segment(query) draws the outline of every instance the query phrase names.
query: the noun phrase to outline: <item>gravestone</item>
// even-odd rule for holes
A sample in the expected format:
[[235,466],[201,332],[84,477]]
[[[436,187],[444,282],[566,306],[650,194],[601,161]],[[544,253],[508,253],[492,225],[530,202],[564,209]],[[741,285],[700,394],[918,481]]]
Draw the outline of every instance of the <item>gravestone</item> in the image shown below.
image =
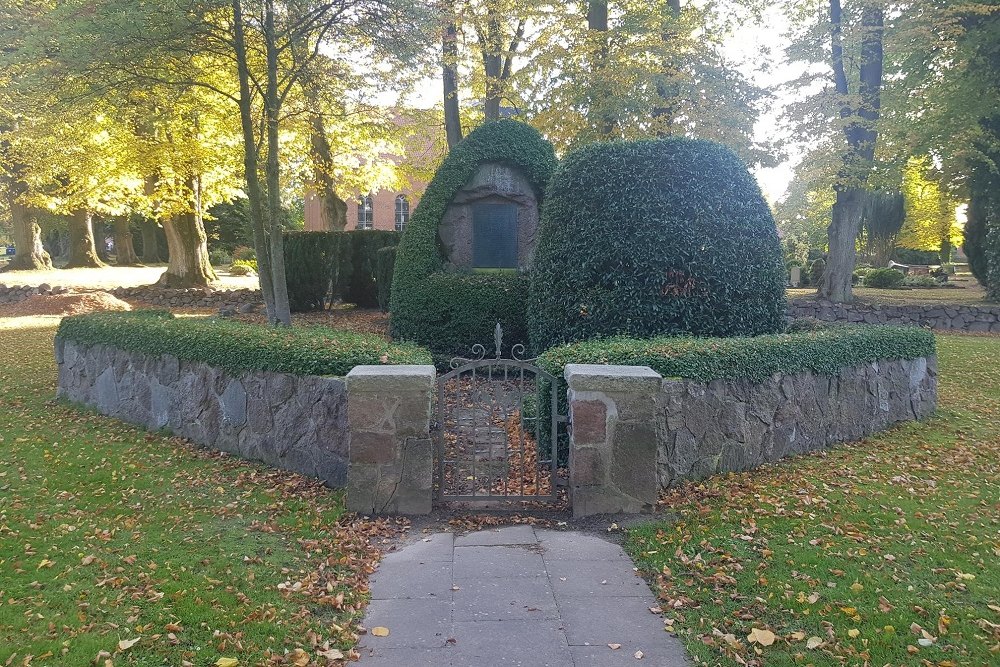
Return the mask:
[[439,228],[439,236],[445,251],[447,268],[451,270],[462,269],[528,269],[531,265],[535,251],[539,216],[537,197],[526,178],[517,169],[498,163],[484,163],[457,194],[446,210]]

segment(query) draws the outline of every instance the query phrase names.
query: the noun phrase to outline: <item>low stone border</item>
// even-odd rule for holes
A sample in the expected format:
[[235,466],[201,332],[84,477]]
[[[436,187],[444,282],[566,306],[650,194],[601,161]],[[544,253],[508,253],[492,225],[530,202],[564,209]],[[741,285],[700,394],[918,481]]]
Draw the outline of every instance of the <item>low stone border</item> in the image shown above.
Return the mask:
[[1000,333],[1000,306],[944,304],[912,305],[884,305],[855,303],[849,304],[839,304],[821,299],[795,299],[788,302],[788,315],[793,318],[810,317],[829,322],[836,321],[858,323],[920,326],[939,330]]
[[342,487],[346,484],[348,463],[347,391],[343,379],[256,371],[230,373],[202,363],[179,360],[172,355],[150,356],[100,345],[86,345],[56,338],[55,352],[58,369],[58,397],[90,406],[104,414],[155,430],[164,429],[203,446],[318,478],[331,487]]
[[62,294],[68,292],[68,288],[61,286],[51,286],[47,284],[42,284],[36,287],[28,286],[8,286],[0,283],[0,305],[13,304],[18,303],[34,295],[45,295]]

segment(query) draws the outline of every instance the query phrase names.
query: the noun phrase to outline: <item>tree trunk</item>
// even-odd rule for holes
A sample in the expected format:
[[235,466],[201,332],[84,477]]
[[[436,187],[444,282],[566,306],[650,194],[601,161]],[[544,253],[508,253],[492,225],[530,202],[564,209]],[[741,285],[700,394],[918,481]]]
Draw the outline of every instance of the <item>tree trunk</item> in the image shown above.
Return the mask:
[[252,99],[249,82],[249,71],[246,50],[241,0],[232,0],[234,19],[234,44],[240,93],[239,104],[244,151],[244,170],[251,223],[258,266],[258,277],[269,323],[275,321],[276,316],[273,280],[269,246],[263,218],[263,204],[258,169],[258,155],[253,123]]
[[130,225],[129,219],[124,217],[116,217],[113,222],[114,237],[116,258],[116,264],[120,266],[133,266],[139,264],[139,259],[135,251],[133,241],[133,236]]
[[939,255],[941,264],[950,264],[953,247],[951,241],[950,234],[946,234],[941,241],[941,246]]
[[[653,108],[651,115],[656,125],[655,129],[657,136],[666,136],[670,134],[670,127],[673,123],[677,114],[677,85],[671,81],[679,74],[669,62],[663,61],[662,66],[662,71],[656,85],[657,96],[660,104]],[[661,35],[662,42],[666,45],[675,39],[677,34],[674,24],[680,15],[680,0],[668,0],[667,5],[668,13],[663,19],[664,26]]]
[[608,0],[590,0],[587,9],[587,25],[590,38],[597,41],[597,47],[593,53],[592,74],[594,85],[591,86],[589,105],[592,114],[591,123],[596,127],[598,136],[603,140],[614,139],[617,122],[613,114],[604,106],[605,100],[610,98],[606,76],[606,65],[608,53]]
[[[332,174],[332,153],[322,117],[319,113],[313,113],[311,119],[311,153],[316,191],[321,204],[321,215],[324,228],[331,231],[343,231],[347,224],[347,203],[337,195]],[[318,100],[315,95],[307,91],[306,98],[313,110],[318,108]],[[304,81],[303,86],[308,89],[309,84]]]
[[159,286],[173,288],[206,287],[217,278],[209,260],[207,244],[207,236],[202,222],[200,188],[199,178],[195,177],[191,180],[192,196],[192,211],[162,221],[166,233],[169,257],[167,269],[157,282]]
[[53,266],[50,255],[45,251],[41,238],[41,229],[32,216],[29,208],[24,206],[13,197],[9,195],[8,204],[12,221],[12,232],[16,253],[15,257],[4,267],[2,271],[29,270],[51,270]]
[[264,37],[266,53],[267,79],[264,98],[266,122],[267,154],[265,169],[270,248],[274,304],[273,324],[289,326],[291,321],[284,262],[282,216],[280,197],[279,126],[280,104],[278,86],[278,47],[274,21],[274,0],[264,0]]
[[[486,122],[500,120],[501,93],[500,75],[501,71],[501,59],[499,53],[492,53],[484,50],[483,55],[484,70],[486,79],[485,84],[484,114]],[[483,44],[484,49],[490,48]]]
[[856,188],[837,189],[831,223],[828,229],[829,254],[823,274],[821,295],[835,302],[848,302],[853,299],[852,284],[853,273],[856,262],[856,243],[860,228],[864,191]]
[[160,251],[157,229],[158,225],[154,220],[143,220],[139,225],[141,231],[142,245],[142,262],[145,264],[155,264],[162,262],[162,257]]
[[99,259],[106,263],[110,262],[109,257],[107,243],[107,226],[102,219],[94,219],[92,215],[92,224],[94,235],[95,248]]
[[852,276],[856,262],[856,242],[861,229],[865,185],[872,167],[878,135],[877,126],[880,114],[880,96],[883,73],[883,31],[884,16],[882,7],[866,6],[862,11],[859,85],[860,103],[856,110],[851,106],[844,62],[842,34],[842,10],[840,0],[830,0],[831,34],[831,53],[835,85],[840,101],[840,116],[848,121],[844,128],[847,146],[836,186],[836,200],[828,233],[829,256],[819,291],[820,295],[835,302],[844,303],[853,301]]
[[92,213],[87,210],[78,210],[68,218],[69,244],[68,262],[64,268],[101,268],[106,266],[99,258],[96,248],[92,222]]
[[455,19],[454,1],[447,3],[448,19],[442,38],[442,60],[444,117],[447,142],[449,149],[455,146],[463,137],[460,114],[458,83],[458,60],[457,25]]

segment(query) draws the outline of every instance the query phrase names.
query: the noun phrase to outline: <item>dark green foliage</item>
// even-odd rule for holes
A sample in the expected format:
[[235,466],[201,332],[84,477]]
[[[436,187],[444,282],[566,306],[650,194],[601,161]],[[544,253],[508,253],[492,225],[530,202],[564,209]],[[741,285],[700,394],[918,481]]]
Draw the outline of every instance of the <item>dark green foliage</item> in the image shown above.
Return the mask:
[[292,232],[285,235],[285,261],[290,307],[295,312],[321,310],[336,298],[367,308],[379,306],[376,273],[378,250],[397,245],[400,236],[399,232],[376,230],[355,230],[338,232]]
[[[438,226],[455,195],[485,163],[500,163],[519,170],[531,185],[540,203],[557,162],[552,146],[531,127],[513,120],[502,120],[481,126],[452,148],[432,179],[407,225],[398,249],[391,295],[391,327],[394,337],[420,342],[442,352],[466,352],[472,344],[483,341],[481,323],[498,316],[510,342],[527,342],[524,336],[525,280],[516,276],[486,277],[475,274],[452,274],[442,277],[443,253],[438,236]],[[486,341],[490,339],[497,320],[493,319],[486,331]],[[462,302],[472,294],[479,302]]]
[[384,312],[388,311],[391,294],[391,286],[397,250],[395,246],[381,248],[377,251],[376,270],[375,282],[377,287],[379,308]]
[[209,249],[217,250],[223,250],[231,254],[238,246],[249,246],[253,244],[252,232],[249,217],[249,205],[247,199],[237,199],[232,202],[221,203],[211,207],[203,221],[208,240]]
[[[505,353],[509,350],[509,345],[526,341],[528,336],[526,319],[525,302],[529,286],[529,276],[516,273],[492,273],[474,274],[437,272],[428,276],[409,289],[409,300],[407,307],[424,314],[418,338],[435,351],[446,355],[469,354],[473,344],[480,343],[489,345],[493,338],[496,323],[500,322],[503,328]],[[395,279],[392,290],[397,289],[400,283]],[[396,274],[400,269],[400,261],[397,257]]]
[[934,265],[940,263],[940,255],[939,251],[925,251],[906,248],[896,248],[893,252],[892,259],[898,263],[906,265]]
[[978,281],[988,289],[994,299],[1000,299],[1000,233],[993,231],[1000,228],[1000,115],[982,123],[984,137],[979,146],[980,155],[972,161],[969,183],[970,197],[963,249],[968,257],[971,271]]
[[862,218],[863,231],[866,253],[876,265],[885,266],[896,244],[897,238],[905,220],[905,202],[902,192],[866,192]]
[[376,230],[359,230],[348,232],[342,232],[350,242],[350,263],[342,263],[339,272],[337,290],[341,298],[346,302],[353,303],[360,307],[371,308],[379,306],[376,276],[378,251],[384,248],[398,245],[401,236],[400,232]]
[[101,344],[154,356],[169,354],[184,360],[201,362],[230,371],[259,370],[307,375],[344,376],[356,365],[379,365],[385,357],[390,364],[430,364],[432,358],[427,350],[413,345],[389,343],[379,336],[314,327],[279,328],[241,323],[237,321],[177,318],[163,311],[137,311],[133,313],[99,313],[63,318],[57,334],[61,338],[87,344]]
[[883,268],[869,270],[864,277],[864,286],[874,288],[893,288],[901,286],[906,276],[902,272],[895,269]]
[[553,348],[540,357],[538,365],[560,378],[567,363],[637,365],[649,366],[664,376],[707,381],[718,379],[745,379],[761,383],[775,373],[792,374],[808,371],[833,376],[841,369],[884,359],[910,359],[935,355],[935,339],[932,332],[913,327],[862,326],[836,326],[796,333],[750,337],[714,338],[660,337],[651,339],[617,338],[587,341]]
[[746,167],[729,148],[710,142],[683,138],[592,144],[566,156],[553,177],[542,212],[529,307],[532,345],[537,350],[562,342],[616,334],[644,336],[671,333],[729,336],[770,333],[783,329],[786,276],[782,250],[771,211]]
[[232,263],[233,259],[230,253],[224,249],[219,248],[209,251],[209,259],[212,266],[215,267],[227,266]]
[[821,283],[825,272],[826,264],[825,259],[819,258],[812,262],[809,269],[810,279],[810,284],[818,287]]

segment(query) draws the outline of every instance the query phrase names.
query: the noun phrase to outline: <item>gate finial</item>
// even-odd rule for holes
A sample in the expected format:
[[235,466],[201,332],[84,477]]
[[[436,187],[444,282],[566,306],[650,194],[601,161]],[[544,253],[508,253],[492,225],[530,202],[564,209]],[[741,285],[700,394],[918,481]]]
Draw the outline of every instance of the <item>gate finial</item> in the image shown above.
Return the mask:
[[501,350],[502,346],[503,331],[500,322],[498,321],[495,328],[494,332],[495,350],[495,358],[500,359],[502,354]]

